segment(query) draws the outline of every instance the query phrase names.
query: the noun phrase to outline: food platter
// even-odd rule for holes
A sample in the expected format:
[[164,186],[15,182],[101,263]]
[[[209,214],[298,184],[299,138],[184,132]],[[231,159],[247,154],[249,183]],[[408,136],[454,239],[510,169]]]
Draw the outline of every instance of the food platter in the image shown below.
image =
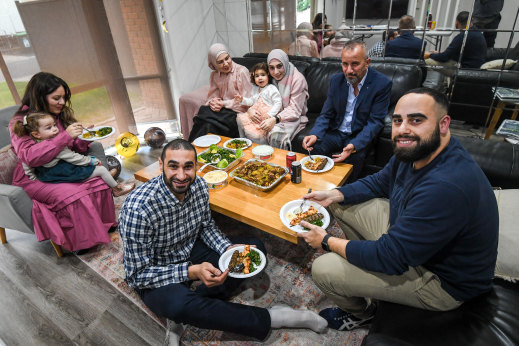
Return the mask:
[[[256,269],[255,271],[248,274],[240,273],[229,272],[229,277],[240,278],[246,278],[251,277],[261,272],[265,267],[267,262],[266,257],[263,252],[258,249],[254,247],[250,249],[255,251],[259,254],[261,261],[260,265]],[[222,254],[219,260],[219,269],[223,272],[228,268],[231,258],[235,250],[242,252],[246,246],[237,246],[228,250]]]
[[308,172],[315,173],[323,173],[328,171],[332,169],[334,165],[334,161],[330,158],[326,156],[320,155],[312,155],[312,158],[323,158],[327,159],[327,162],[323,169],[319,170],[313,170],[306,167],[305,164],[308,160],[310,160],[309,156],[304,157],[301,161],[300,160],[302,169]]
[[193,142],[194,145],[200,147],[208,147],[212,144],[217,144],[221,141],[221,137],[220,137],[216,135],[205,135],[195,139]]
[[[240,162],[240,158],[243,156],[243,152],[240,150],[237,151],[235,150],[219,147],[220,146],[211,145],[209,148],[201,152],[197,156],[197,161],[202,164],[205,164],[209,161],[204,161],[200,157],[216,149],[219,154],[226,152],[229,155],[233,155],[237,157],[225,167],[219,167],[217,163],[212,163],[208,165],[215,169],[224,170],[226,171],[235,167]],[[219,159],[225,159],[222,154]]]
[[[291,201],[285,204],[280,210],[280,218],[283,224],[290,229],[296,232],[306,232],[302,226],[298,224],[294,226],[289,225],[293,214],[295,217],[295,212],[300,206],[303,201],[304,200],[297,200]],[[317,203],[312,201],[306,200],[303,206],[303,211],[307,211],[312,205],[320,213],[324,216],[322,220],[323,224],[321,227],[325,229],[329,226],[330,222],[330,216],[328,212],[324,207]]]
[[232,138],[234,139],[230,139],[225,142],[224,142],[222,146],[225,148],[233,150],[235,150],[238,148],[233,148],[227,147],[234,141],[242,141],[247,143],[245,145],[240,148],[245,149],[251,146],[252,145],[252,141],[250,139],[246,138]]
[[103,139],[108,137],[114,134],[115,132],[115,128],[111,126],[96,126],[98,127],[89,128],[88,130],[93,131],[99,131],[100,129],[104,129],[106,128],[111,130],[110,132],[105,135],[101,136],[87,137],[84,135],[88,136],[89,131],[85,130],[83,132],[78,138],[82,140],[89,141],[94,141]]
[[[263,191],[267,191],[271,189],[279,183],[288,173],[288,168],[278,165],[271,163],[267,163],[261,160],[255,159],[250,159],[245,162],[243,166],[238,167],[231,172],[230,173],[230,177],[239,182],[246,185]],[[242,178],[236,175],[237,170],[251,163],[259,163],[282,168],[284,172],[274,181],[270,185],[266,186],[262,186]]]

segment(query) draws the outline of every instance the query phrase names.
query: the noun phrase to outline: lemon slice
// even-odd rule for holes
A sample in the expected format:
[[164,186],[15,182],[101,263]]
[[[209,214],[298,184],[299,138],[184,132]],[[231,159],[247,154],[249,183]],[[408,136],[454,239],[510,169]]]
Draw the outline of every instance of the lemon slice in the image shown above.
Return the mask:
[[220,168],[226,168],[229,164],[227,160],[225,159],[223,159],[217,163],[217,167]]

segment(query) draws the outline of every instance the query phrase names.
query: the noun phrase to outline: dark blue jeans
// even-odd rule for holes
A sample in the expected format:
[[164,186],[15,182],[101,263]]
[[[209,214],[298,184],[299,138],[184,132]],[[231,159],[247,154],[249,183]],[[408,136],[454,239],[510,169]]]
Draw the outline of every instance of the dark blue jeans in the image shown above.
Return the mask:
[[[350,136],[338,130],[326,132],[325,136],[316,142],[313,147],[312,154],[323,155],[330,157],[334,154],[339,154],[350,140]],[[362,170],[364,163],[365,153],[358,151],[351,155],[345,160],[343,162],[353,165],[353,170],[347,181],[349,183],[355,181]]]
[[[271,324],[270,315],[267,309],[223,301],[231,297],[233,293],[244,280],[228,277],[222,286],[208,287],[203,284],[199,285],[194,292],[189,287],[192,282],[177,283],[153,289],[136,290],[146,305],[156,314],[179,323],[189,324],[200,328],[226,331],[249,336],[262,340],[269,334]],[[218,269],[219,254],[205,245],[201,240],[197,240],[191,253],[189,260],[192,264],[199,264],[203,262],[210,262]],[[263,244],[259,239],[248,237],[230,237],[232,244],[249,244],[254,245],[266,255],[266,250]]]

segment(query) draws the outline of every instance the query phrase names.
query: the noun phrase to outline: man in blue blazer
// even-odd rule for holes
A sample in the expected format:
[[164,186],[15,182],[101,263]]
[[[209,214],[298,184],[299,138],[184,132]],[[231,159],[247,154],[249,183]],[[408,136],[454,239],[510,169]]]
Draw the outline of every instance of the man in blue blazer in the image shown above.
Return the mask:
[[354,168],[349,181],[355,180],[362,168],[368,146],[383,128],[390,101],[391,81],[381,73],[369,67],[370,61],[367,54],[368,50],[364,42],[353,40],[346,43],[341,56],[343,73],[333,75],[330,81],[327,98],[320,115],[309,135],[305,137],[302,144],[304,148],[314,153],[333,157],[335,162],[345,162],[353,164]]
[[[409,15],[405,15],[400,18],[398,31],[400,36],[386,43],[385,57],[394,57],[415,59],[419,59],[423,58],[422,49],[422,39],[415,37],[412,31],[417,28],[413,17]],[[426,43],[424,43],[424,48],[425,50]]]

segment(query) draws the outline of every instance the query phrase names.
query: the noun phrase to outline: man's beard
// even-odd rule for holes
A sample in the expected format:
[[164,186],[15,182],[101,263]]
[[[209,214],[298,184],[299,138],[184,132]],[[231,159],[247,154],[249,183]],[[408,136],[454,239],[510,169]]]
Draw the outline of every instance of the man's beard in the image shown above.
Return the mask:
[[174,178],[168,179],[166,176],[164,172],[163,173],[163,179],[165,183],[171,191],[175,194],[180,195],[184,194],[189,190],[190,186],[194,183],[194,179],[189,178],[191,177],[185,179],[185,181],[189,181],[189,184],[182,188],[176,188],[173,183],[173,181],[178,181]]
[[367,68],[365,68],[357,75],[346,75],[346,79],[348,83],[353,85],[354,84],[358,83],[362,78],[364,75]]
[[[395,157],[399,160],[407,163],[411,163],[425,158],[437,150],[441,143],[440,128],[438,123],[436,128],[430,137],[422,140],[417,136],[404,136],[400,135],[393,137],[392,144]],[[406,139],[416,140],[416,146],[413,148],[398,148],[396,141],[398,139]]]

